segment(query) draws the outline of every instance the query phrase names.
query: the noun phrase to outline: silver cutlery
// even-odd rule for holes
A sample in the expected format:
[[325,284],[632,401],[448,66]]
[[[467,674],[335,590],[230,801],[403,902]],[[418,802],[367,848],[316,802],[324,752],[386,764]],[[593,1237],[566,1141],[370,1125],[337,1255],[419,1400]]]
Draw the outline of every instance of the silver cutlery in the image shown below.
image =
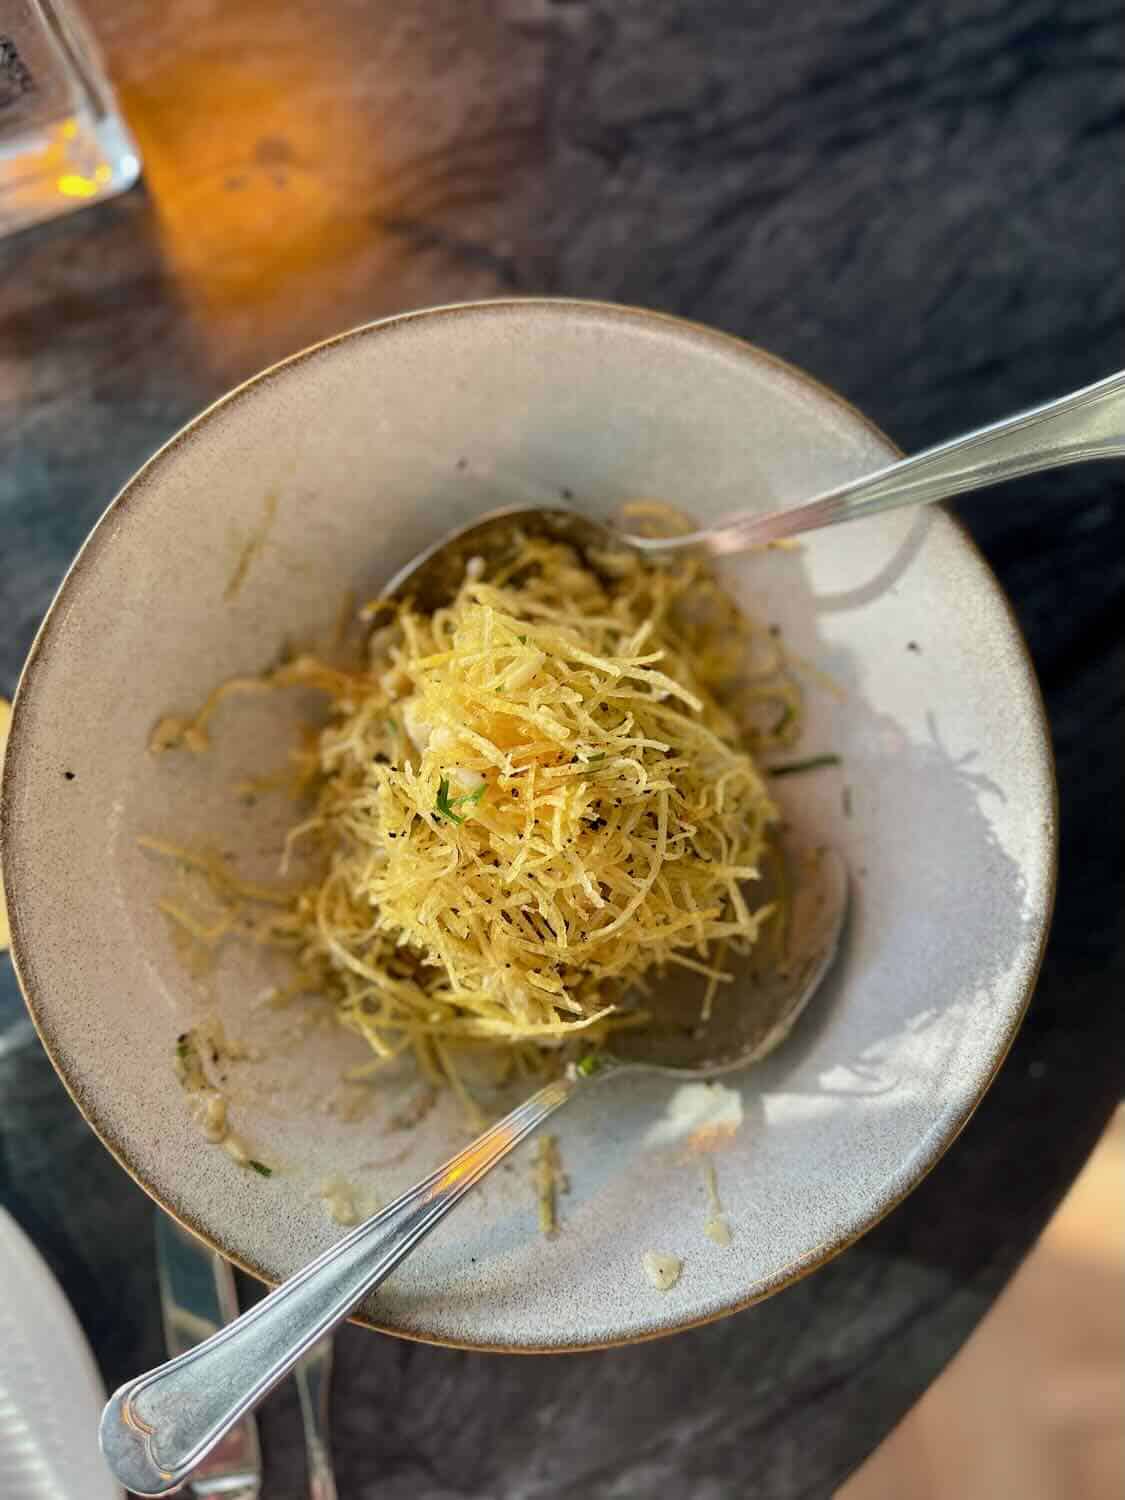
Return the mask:
[[[182,1356],[238,1317],[237,1295],[231,1267],[165,1212],[157,1211],[154,1216],[157,1268],[165,1343],[171,1358]],[[258,1500],[261,1486],[261,1455],[255,1420],[249,1413],[232,1426],[219,1444],[199,1462],[187,1482],[187,1491],[199,1500]]]
[[892,465],[789,508],[769,513],[736,517],[700,532],[671,539],[625,537],[631,546],[653,553],[695,546],[713,555],[736,553],[780,539],[897,508],[931,503],[1059,466],[1125,456],[1125,372],[1119,372],[1096,383],[932,447]]
[[847,875],[840,857],[824,849],[796,895],[792,927],[794,948],[785,967],[760,975],[754,1011],[769,1018],[748,1034],[740,1028],[748,1008],[734,1008],[726,1026],[699,1028],[697,1006],[688,1026],[682,1013],[659,1016],[659,996],[649,1002],[656,1024],[621,1034],[614,1054],[590,1054],[537,1092],[414,1187],[350,1233],[207,1342],[121,1386],[108,1401],[99,1428],[101,1447],[114,1473],[137,1494],[154,1497],[175,1489],[222,1439],[301,1359],[369,1295],[487,1173],[560,1108],[586,1088],[631,1071],[651,1071],[680,1078],[707,1078],[741,1068],[772,1049],[783,1038],[823,979],[837,950],[848,903]]
[[333,1336],[329,1334],[313,1345],[299,1360],[293,1371],[298,1389],[307,1454],[310,1500],[338,1500],[329,1437],[329,1399],[333,1352]]
[[448,601],[463,578],[468,559],[504,554],[510,547],[512,528],[570,543],[581,551],[596,554],[625,546],[656,556],[689,549],[715,556],[734,554],[806,532],[898,508],[932,503],[1058,466],[1125,456],[1125,371],[1056,399],[947,441],[791,507],[735,516],[701,531],[658,537],[633,535],[578,512],[559,507],[508,507],[491,512],[439,540],[413,559],[388,582],[385,596],[412,599],[417,609],[430,610]]
[[[166,1346],[172,1359],[188,1351],[239,1316],[236,1289],[231,1266],[167,1214],[159,1211],[154,1215],[158,1276]],[[338,1500],[329,1437],[329,1398],[333,1345],[330,1335],[317,1343],[303,1355],[294,1368],[307,1452],[310,1500]],[[261,1455],[255,1420],[249,1413],[232,1428],[225,1439],[194,1469],[185,1487],[198,1500],[258,1500],[261,1483]]]

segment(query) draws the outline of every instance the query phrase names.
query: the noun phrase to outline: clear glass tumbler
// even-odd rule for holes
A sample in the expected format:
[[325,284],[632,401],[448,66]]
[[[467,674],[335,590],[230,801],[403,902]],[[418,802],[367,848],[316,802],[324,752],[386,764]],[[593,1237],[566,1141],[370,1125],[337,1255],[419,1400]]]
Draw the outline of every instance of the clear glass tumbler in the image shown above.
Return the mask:
[[67,0],[0,0],[0,235],[8,234],[125,190],[137,180],[140,170],[139,152],[121,117],[97,50],[85,25]]

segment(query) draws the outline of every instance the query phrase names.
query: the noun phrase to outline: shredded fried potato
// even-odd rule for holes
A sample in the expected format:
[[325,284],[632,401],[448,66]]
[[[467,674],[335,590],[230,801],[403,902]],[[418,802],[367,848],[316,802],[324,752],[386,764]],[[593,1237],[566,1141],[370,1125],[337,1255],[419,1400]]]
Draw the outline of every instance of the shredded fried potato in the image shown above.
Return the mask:
[[327,693],[331,713],[314,752],[298,756],[294,784],[315,791],[315,807],[291,830],[288,843],[320,856],[321,877],[295,894],[240,882],[215,858],[147,839],[147,847],[204,869],[232,918],[213,931],[247,930],[246,905],[272,907],[253,930],[293,952],[304,986],[331,994],[343,1022],[363,1035],[380,1061],[414,1049],[425,1079],[452,1085],[473,1112],[450,1049],[499,1050],[508,1072],[533,1072],[545,1046],[602,1040],[614,1027],[644,1023],[635,998],[650,971],[678,965],[709,977],[706,1011],[724,979],[723,955],[751,945],[774,907],[754,904],[752,892],[776,813],[751,753],[791,744],[799,731],[800,693],[771,634],[747,621],[705,565],[692,557],[661,567],[630,553],[585,558],[560,542],[514,536],[510,558],[489,568],[471,565],[455,600],[430,616],[393,601],[376,601],[360,613],[372,623],[367,667],[351,673],[302,656],[260,679],[238,679],[213,693],[195,718],[161,721],[150,748],[206,749],[209,719],[229,694],[297,683]]
[[528,539],[492,577],[467,578],[452,605],[428,617],[400,607],[374,636],[371,669],[340,692],[320,743],[321,790],[317,810],[293,835],[319,840],[328,860],[324,879],[297,899],[302,959],[336,989],[343,1017],[385,1058],[412,1044],[450,1074],[442,1049],[449,1042],[553,1044],[581,1031],[589,1041],[639,1017],[622,998],[648,971],[674,963],[714,973],[706,961],[715,943],[753,941],[770,908],[754,909],[743,886],[755,880],[774,809],[739,728],[717,696],[737,675],[748,628],[708,573],[694,561],[666,571],[631,556],[597,559],[597,572],[560,543]]

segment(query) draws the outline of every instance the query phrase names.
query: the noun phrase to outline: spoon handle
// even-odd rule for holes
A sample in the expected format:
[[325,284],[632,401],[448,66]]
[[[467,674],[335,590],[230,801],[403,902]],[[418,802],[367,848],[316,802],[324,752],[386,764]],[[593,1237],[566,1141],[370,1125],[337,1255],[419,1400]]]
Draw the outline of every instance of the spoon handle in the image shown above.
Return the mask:
[[1119,372],[1085,388],[939,445],[789,509],[738,518],[707,531],[670,539],[629,538],[641,550],[661,551],[696,545],[715,556],[734,553],[807,531],[901,507],[929,503],[1061,465],[1125,455],[1125,372]]
[[570,1098],[586,1080],[579,1073],[549,1083],[400,1198],[361,1225],[245,1313],[193,1349],[120,1387],[108,1401],[99,1426],[102,1450],[117,1479],[139,1496],[157,1496],[176,1488],[243,1415],[255,1406],[312,1345],[338,1325],[485,1175]]

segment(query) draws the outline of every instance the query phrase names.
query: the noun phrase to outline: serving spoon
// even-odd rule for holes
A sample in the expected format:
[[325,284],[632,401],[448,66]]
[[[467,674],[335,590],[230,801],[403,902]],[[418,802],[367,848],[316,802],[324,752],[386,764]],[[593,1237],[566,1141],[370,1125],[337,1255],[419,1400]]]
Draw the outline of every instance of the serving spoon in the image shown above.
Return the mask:
[[735,516],[705,529],[668,536],[635,535],[563,507],[511,507],[492,511],[434,543],[391,579],[384,596],[413,599],[415,606],[428,612],[451,597],[464,576],[465,563],[473,556],[488,557],[510,551],[512,528],[569,542],[587,555],[628,547],[655,556],[691,550],[715,557],[738,553],[806,532],[899,508],[931,503],[1066,464],[1125,456],[1125,370],[1059,398],[945,442],[821,494],[794,507]]
[[793,900],[785,961],[757,961],[740,979],[740,1004],[716,1003],[709,1023],[700,1025],[699,995],[674,986],[646,1001],[648,1025],[616,1033],[612,1051],[590,1051],[399,1198],[358,1227],[242,1315],[195,1348],[119,1387],[104,1408],[99,1434],[103,1453],[120,1483],[139,1496],[160,1496],[178,1487],[227,1432],[289,1372],[306,1351],[344,1320],[493,1168],[567,1102],[585,1091],[630,1072],[653,1072],[681,1080],[707,1079],[745,1067],[773,1050],[790,1031],[828,971],[838,947],[849,900],[843,860],[831,850],[810,850],[799,856],[804,865]]

